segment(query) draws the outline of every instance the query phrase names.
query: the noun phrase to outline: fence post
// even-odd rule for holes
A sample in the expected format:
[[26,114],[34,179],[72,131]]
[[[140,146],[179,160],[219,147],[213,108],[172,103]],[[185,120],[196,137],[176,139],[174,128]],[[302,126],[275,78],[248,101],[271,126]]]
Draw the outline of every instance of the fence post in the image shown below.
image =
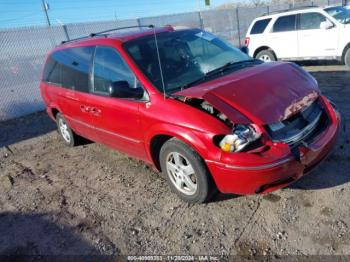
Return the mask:
[[238,47],[242,46],[241,45],[241,39],[240,30],[239,15],[239,11],[237,6],[236,11],[236,21],[237,25],[238,39],[239,43],[238,41]]
[[141,26],[141,19],[139,18],[137,18],[137,23],[140,28]]
[[200,10],[198,13],[200,27],[203,31],[204,29],[204,25],[202,16]]
[[270,8],[268,4],[267,9],[267,13],[269,16],[270,12]]
[[69,41],[70,40],[68,32],[67,27],[64,23],[63,26],[62,26],[67,40]]

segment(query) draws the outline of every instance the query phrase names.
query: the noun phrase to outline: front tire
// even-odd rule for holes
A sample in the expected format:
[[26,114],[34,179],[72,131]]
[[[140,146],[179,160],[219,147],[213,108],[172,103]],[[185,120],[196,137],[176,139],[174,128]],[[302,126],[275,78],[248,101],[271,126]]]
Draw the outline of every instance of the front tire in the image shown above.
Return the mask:
[[345,54],[344,59],[345,64],[349,69],[350,67],[350,48],[348,48]]
[[264,62],[269,62],[276,61],[277,59],[273,52],[270,50],[262,50],[264,51],[260,51],[256,56],[256,58]]
[[56,118],[56,120],[58,131],[62,139],[67,146],[73,147],[79,144],[79,139],[78,135],[75,134],[69,126],[65,119],[62,115],[61,113],[57,113]]
[[181,199],[189,203],[201,203],[209,201],[212,196],[216,192],[216,188],[211,176],[201,157],[189,146],[176,138],[173,138],[166,142],[162,147],[160,151],[160,163],[162,171],[167,181],[173,192],[177,194]]

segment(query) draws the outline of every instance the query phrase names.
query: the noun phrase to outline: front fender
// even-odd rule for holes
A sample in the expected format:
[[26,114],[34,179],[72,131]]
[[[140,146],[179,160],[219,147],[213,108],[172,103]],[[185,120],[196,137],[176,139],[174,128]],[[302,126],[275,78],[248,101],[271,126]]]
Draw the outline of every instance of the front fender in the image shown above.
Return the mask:
[[166,123],[161,123],[153,125],[147,129],[145,136],[145,141],[146,151],[149,158],[154,162],[152,157],[151,150],[151,142],[153,138],[159,135],[164,135],[174,137],[182,141],[191,147],[201,156],[203,160],[212,159],[220,159],[220,150],[216,147],[212,141],[213,135],[192,129],[182,127],[178,125]]

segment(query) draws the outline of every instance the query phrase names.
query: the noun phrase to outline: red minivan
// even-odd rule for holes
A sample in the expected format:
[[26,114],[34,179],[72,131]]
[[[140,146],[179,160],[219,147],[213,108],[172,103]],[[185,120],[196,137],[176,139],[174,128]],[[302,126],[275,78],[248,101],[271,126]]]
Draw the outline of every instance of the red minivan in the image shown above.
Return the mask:
[[113,29],[61,44],[48,55],[40,86],[49,116],[57,122],[59,132],[67,145],[75,146],[81,137],[104,144],[147,162],[163,173],[173,191],[183,200],[194,203],[207,202],[215,192],[242,194],[266,193],[289,185],[309,171],[328,155],[335,143],[339,132],[340,116],[334,104],[321,94],[316,81],[310,74],[295,64],[278,62],[266,63],[253,59],[228,43],[209,33],[198,29],[176,29],[170,26],[159,28],[141,28],[120,31]]

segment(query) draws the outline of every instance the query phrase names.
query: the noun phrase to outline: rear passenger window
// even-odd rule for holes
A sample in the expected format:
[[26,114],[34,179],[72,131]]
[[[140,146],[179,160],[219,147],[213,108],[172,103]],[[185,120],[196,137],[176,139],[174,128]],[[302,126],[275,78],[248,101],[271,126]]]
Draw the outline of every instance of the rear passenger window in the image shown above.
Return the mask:
[[131,88],[135,87],[135,83],[136,78],[132,72],[118,53],[113,48],[100,46],[96,48],[93,71],[94,73],[94,93],[109,94],[109,88],[112,82],[121,81],[127,81]]
[[290,15],[286,16],[282,16],[278,18],[274,24],[273,28],[273,32],[279,32],[294,31],[296,26],[296,15]]
[[271,18],[267,19],[265,19],[257,21],[255,23],[252,28],[250,32],[250,34],[260,34],[264,32],[267,26],[271,20]]
[[56,54],[52,54],[54,55],[49,56],[46,62],[43,75],[43,81],[50,83],[56,84],[57,85],[62,86],[61,80],[62,78],[62,67],[60,63],[56,60],[57,58]]
[[77,48],[71,48],[57,51],[50,56],[45,66],[43,80],[47,82],[56,84],[63,87],[78,91],[85,92],[89,92],[89,77],[90,65],[94,48],[95,47],[81,47]]
[[300,15],[300,30],[321,29],[320,28],[321,21],[322,22],[326,21],[326,19],[322,14],[318,13],[303,13],[301,14]]

